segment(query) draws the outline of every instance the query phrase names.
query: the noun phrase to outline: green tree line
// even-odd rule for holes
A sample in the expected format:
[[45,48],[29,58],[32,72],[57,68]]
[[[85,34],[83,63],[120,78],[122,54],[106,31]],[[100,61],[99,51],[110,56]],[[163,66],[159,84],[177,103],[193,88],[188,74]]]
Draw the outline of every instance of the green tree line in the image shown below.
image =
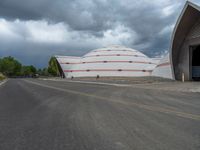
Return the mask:
[[59,76],[59,72],[57,64],[55,57],[52,57],[49,61],[49,66],[47,68],[39,69],[38,69],[32,65],[26,66],[23,65],[17,60],[13,57],[9,56],[9,57],[0,58],[0,73],[8,77],[19,77],[17,76],[26,77],[32,77],[37,74],[41,76]]

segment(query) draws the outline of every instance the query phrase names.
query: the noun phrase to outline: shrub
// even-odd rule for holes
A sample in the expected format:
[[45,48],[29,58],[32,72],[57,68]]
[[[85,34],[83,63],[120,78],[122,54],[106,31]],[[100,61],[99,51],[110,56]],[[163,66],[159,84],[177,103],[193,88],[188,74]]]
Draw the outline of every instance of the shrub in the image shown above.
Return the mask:
[[0,80],[6,79],[5,78],[5,77],[1,72],[0,74]]

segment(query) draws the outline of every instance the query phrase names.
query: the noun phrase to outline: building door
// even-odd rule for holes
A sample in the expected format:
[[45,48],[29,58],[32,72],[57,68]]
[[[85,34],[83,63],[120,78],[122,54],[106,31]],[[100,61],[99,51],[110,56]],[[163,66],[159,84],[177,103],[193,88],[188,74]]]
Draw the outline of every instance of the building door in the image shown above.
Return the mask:
[[192,65],[191,67],[192,75],[192,80],[199,81],[200,81],[200,45],[198,46],[196,46],[192,48],[192,59],[191,64],[192,62],[191,66]]

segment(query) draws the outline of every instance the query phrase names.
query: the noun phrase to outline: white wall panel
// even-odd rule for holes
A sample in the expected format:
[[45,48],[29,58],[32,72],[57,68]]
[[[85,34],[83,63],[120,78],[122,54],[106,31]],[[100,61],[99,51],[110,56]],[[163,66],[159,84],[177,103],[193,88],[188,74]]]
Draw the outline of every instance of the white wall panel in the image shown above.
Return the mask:
[[173,79],[172,73],[172,69],[170,61],[169,54],[168,54],[162,59],[161,59],[159,63],[153,71],[152,74],[152,76],[154,76],[166,78]]
[[96,77],[97,75],[102,76],[127,76],[131,77],[138,76],[150,76],[152,72],[152,71],[156,66],[155,61],[147,57],[147,56],[136,50],[135,50],[121,46],[111,46],[105,48],[94,50],[90,52],[82,57],[59,56],[56,56],[56,57],[62,68],[64,73],[67,78],[76,77]]

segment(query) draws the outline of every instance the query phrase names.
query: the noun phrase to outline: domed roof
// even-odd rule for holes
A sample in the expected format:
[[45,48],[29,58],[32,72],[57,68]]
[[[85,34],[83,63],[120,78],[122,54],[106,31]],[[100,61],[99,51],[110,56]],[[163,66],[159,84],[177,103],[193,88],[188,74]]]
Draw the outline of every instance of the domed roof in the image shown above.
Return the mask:
[[69,58],[59,59],[58,61],[63,69],[63,72],[65,72],[65,76],[68,77],[87,77],[92,76],[94,77],[98,75],[101,76],[149,76],[156,65],[154,61],[153,60],[142,53],[134,49],[128,48],[124,46],[116,45],[112,45],[110,46],[93,50],[88,53],[82,57],[78,58],[79,59]]
[[113,45],[109,46],[93,50],[82,57],[102,56],[116,56],[114,55],[121,56],[128,56],[143,57],[147,57],[147,56],[138,51],[134,49],[128,48],[124,46],[118,45]]

